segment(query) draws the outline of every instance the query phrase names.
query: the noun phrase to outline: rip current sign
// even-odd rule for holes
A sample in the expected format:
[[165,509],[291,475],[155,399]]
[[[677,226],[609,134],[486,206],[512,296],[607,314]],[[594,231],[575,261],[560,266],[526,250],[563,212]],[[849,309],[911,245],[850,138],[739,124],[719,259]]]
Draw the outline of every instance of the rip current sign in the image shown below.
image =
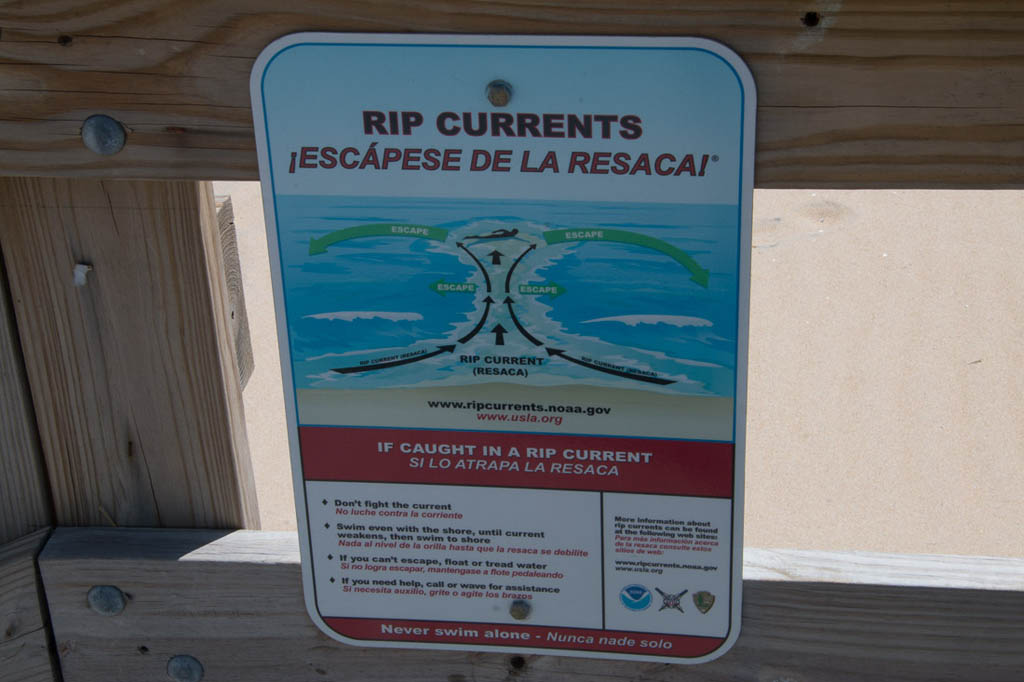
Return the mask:
[[274,282],[307,607],[320,629],[346,644],[551,654],[695,663],[719,657],[738,637],[740,622],[741,542],[749,265],[755,95],[750,73],[734,52],[703,39],[298,34],[271,43],[255,64],[251,85]]

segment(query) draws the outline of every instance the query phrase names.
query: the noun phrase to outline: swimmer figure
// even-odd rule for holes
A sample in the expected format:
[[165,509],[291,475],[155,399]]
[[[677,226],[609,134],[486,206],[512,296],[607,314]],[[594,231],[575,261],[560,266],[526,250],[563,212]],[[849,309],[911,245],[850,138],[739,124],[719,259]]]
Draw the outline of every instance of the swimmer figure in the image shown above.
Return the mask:
[[487,234],[483,235],[471,235],[466,237],[466,239],[495,239],[510,238],[515,237],[519,231],[516,227],[515,229],[498,229]]

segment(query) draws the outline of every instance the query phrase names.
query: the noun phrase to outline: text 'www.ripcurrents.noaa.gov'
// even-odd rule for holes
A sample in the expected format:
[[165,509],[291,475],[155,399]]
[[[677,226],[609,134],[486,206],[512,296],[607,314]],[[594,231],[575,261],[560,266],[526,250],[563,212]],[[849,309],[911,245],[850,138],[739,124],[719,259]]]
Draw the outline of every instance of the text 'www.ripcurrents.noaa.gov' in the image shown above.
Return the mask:
[[427,401],[428,407],[438,409],[471,410],[477,411],[477,419],[481,421],[514,422],[534,422],[558,425],[562,422],[562,415],[601,416],[611,414],[611,407],[555,404],[487,402],[479,401],[433,401]]

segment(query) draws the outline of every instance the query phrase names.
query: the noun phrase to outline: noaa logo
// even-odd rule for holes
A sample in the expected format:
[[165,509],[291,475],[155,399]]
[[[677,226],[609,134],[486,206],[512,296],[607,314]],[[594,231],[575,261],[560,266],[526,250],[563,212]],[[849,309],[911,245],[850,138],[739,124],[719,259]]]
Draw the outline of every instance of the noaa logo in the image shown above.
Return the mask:
[[633,584],[625,587],[620,591],[620,600],[624,607],[633,611],[641,611],[650,607],[652,602],[652,596],[650,591],[642,585]]

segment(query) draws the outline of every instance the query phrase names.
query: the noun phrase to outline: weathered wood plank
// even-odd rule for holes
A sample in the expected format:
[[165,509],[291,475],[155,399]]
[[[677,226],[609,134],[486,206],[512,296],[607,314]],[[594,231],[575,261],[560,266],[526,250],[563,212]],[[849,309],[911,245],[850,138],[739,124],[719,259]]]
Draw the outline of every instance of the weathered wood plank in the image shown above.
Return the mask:
[[223,254],[222,261],[228,295],[230,325],[239,373],[239,380],[243,390],[254,369],[254,362],[238,248],[232,201],[230,197],[217,199],[217,208],[218,228]]
[[0,461],[2,465],[0,477],[0,545],[52,524],[49,490],[37,434],[33,410],[7,284],[6,272],[0,255]]
[[[750,64],[759,88],[757,184],[763,187],[1022,187],[1024,176],[1024,6],[1011,0],[935,3],[931,0],[775,0],[723,0],[680,3],[597,0],[587,2],[392,0],[370,3],[301,0],[284,8],[274,0],[141,0],[136,2],[53,0],[41,11],[35,3],[17,3],[0,9],[0,149],[0,173],[22,175],[74,175],[224,179],[257,178],[247,78],[257,53],[276,37],[303,30],[509,34],[696,35],[719,40],[736,49]],[[103,159],[87,151],[78,139],[81,122],[92,113],[106,113],[122,120],[131,132],[125,151]]]
[[[971,557],[952,560],[967,589],[887,585],[889,556],[880,558],[868,584],[831,583],[814,580],[745,580],[743,633],[735,648],[718,661],[697,668],[530,655],[522,666],[513,669],[510,655],[354,648],[333,643],[315,629],[304,613],[296,535],[289,533],[58,529],[40,559],[66,681],[161,679],[169,656],[188,653],[204,664],[206,679],[287,680],[506,680],[513,676],[531,680],[785,680],[1017,680],[1024,665],[1024,591],[967,579],[972,572],[1022,573],[1024,560],[984,559],[970,569]],[[89,611],[82,596],[94,584],[115,584],[133,596],[124,614],[102,619]],[[826,566],[818,553],[771,552],[773,577],[816,575]],[[910,564],[925,583],[942,579],[949,557],[901,558],[903,575]],[[828,560],[864,565],[869,555],[830,553]]]
[[[216,215],[209,183],[17,179],[0,179],[1,238],[58,524],[127,525],[205,527],[255,527],[258,522],[228,310]],[[76,264],[91,267],[78,287],[72,276]]]
[[55,658],[51,651],[45,600],[41,592],[42,584],[37,571],[36,558],[49,535],[49,529],[43,529],[0,546],[0,682],[52,682],[59,679]]
[[744,552],[744,575],[748,580],[769,581],[774,580],[858,584],[883,584],[888,586],[929,587],[956,589],[979,589],[1024,592],[1024,559],[1012,559],[993,557],[880,553],[870,552],[802,550],[779,550],[746,548]]

